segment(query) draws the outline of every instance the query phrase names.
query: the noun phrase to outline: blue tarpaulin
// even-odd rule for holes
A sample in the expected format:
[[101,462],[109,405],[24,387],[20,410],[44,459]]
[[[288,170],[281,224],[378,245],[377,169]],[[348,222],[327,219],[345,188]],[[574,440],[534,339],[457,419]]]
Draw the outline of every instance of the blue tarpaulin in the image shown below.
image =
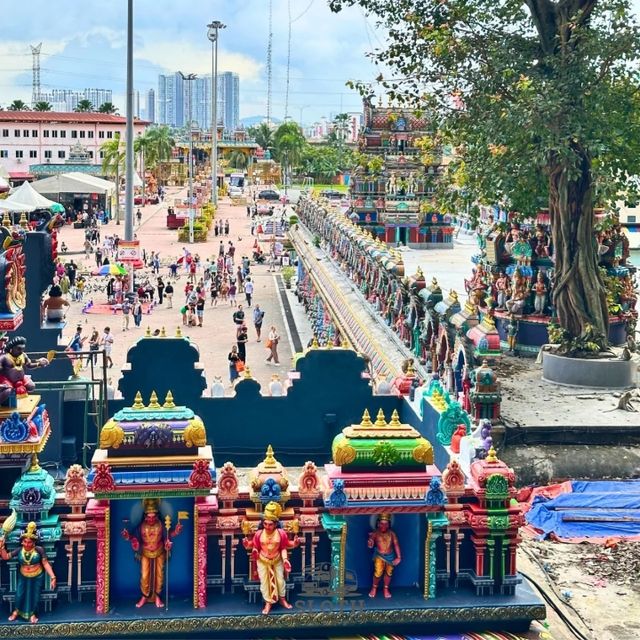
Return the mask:
[[640,536],[640,479],[627,481],[574,481],[570,483],[570,490],[559,494],[552,497],[538,494],[533,499],[530,509],[526,514],[527,523],[541,531],[544,538],[552,534],[559,539],[594,538],[627,538]]

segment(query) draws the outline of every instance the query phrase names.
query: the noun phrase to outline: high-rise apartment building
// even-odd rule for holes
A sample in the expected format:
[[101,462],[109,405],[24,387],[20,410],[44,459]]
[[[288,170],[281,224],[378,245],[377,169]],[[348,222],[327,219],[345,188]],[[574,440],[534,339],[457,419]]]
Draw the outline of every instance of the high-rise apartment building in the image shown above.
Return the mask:
[[[212,90],[211,75],[202,75],[191,81],[191,95],[189,91],[189,81],[184,81],[179,73],[168,75],[160,75],[158,86],[158,122],[174,127],[185,127],[189,119],[189,94],[191,99],[191,118],[193,125],[203,129],[211,129],[211,110]],[[226,131],[230,132],[237,128],[239,123],[239,75],[229,72],[224,72],[218,75],[218,105],[217,109],[218,121],[223,124]],[[154,122],[147,106],[147,119]]]
[[147,93],[146,106],[146,118],[148,122],[155,123],[156,121],[155,98],[155,89],[149,89]]
[[53,106],[53,111],[62,112],[69,112],[74,111],[80,101],[85,99],[90,101],[96,110],[103,104],[107,102],[112,102],[112,90],[104,89],[85,89],[82,91],[67,89],[52,89],[50,92],[40,92],[40,100],[49,102]]
[[230,132],[234,131],[239,126],[239,78],[238,74],[230,72],[224,72],[218,75],[218,119],[224,124],[225,131]]
[[185,108],[184,81],[178,72],[169,75],[159,74],[158,89],[158,122],[173,127],[183,127],[185,124]]

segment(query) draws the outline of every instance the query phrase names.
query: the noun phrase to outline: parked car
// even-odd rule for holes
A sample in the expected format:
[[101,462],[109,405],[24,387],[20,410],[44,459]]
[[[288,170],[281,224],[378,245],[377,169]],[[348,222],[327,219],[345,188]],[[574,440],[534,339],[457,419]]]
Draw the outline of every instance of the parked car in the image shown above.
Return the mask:
[[343,192],[335,190],[321,190],[320,193],[320,197],[326,198],[330,200],[342,200],[345,195]]
[[263,190],[258,193],[257,200],[261,200],[280,201],[281,196],[277,191],[269,189],[270,190]]

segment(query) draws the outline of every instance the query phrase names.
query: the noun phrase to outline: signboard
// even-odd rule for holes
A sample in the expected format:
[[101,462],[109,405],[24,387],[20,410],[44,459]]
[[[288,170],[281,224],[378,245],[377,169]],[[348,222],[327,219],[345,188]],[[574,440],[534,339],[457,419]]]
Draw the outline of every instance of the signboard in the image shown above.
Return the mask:
[[119,240],[118,247],[117,260],[121,262],[135,261],[140,260],[140,252],[139,241],[125,241]]

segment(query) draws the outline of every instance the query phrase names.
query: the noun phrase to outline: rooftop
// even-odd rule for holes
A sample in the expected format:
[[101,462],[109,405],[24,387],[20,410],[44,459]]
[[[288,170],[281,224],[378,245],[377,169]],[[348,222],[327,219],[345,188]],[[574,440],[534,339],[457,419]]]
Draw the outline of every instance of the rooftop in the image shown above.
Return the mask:
[[[54,123],[83,123],[90,124],[94,123],[103,124],[111,124],[126,125],[126,119],[124,116],[94,112],[54,112],[50,111],[46,112],[42,111],[0,111],[0,122],[14,122],[35,123],[39,122]],[[139,119],[135,119],[136,123],[147,125],[151,123]]]

